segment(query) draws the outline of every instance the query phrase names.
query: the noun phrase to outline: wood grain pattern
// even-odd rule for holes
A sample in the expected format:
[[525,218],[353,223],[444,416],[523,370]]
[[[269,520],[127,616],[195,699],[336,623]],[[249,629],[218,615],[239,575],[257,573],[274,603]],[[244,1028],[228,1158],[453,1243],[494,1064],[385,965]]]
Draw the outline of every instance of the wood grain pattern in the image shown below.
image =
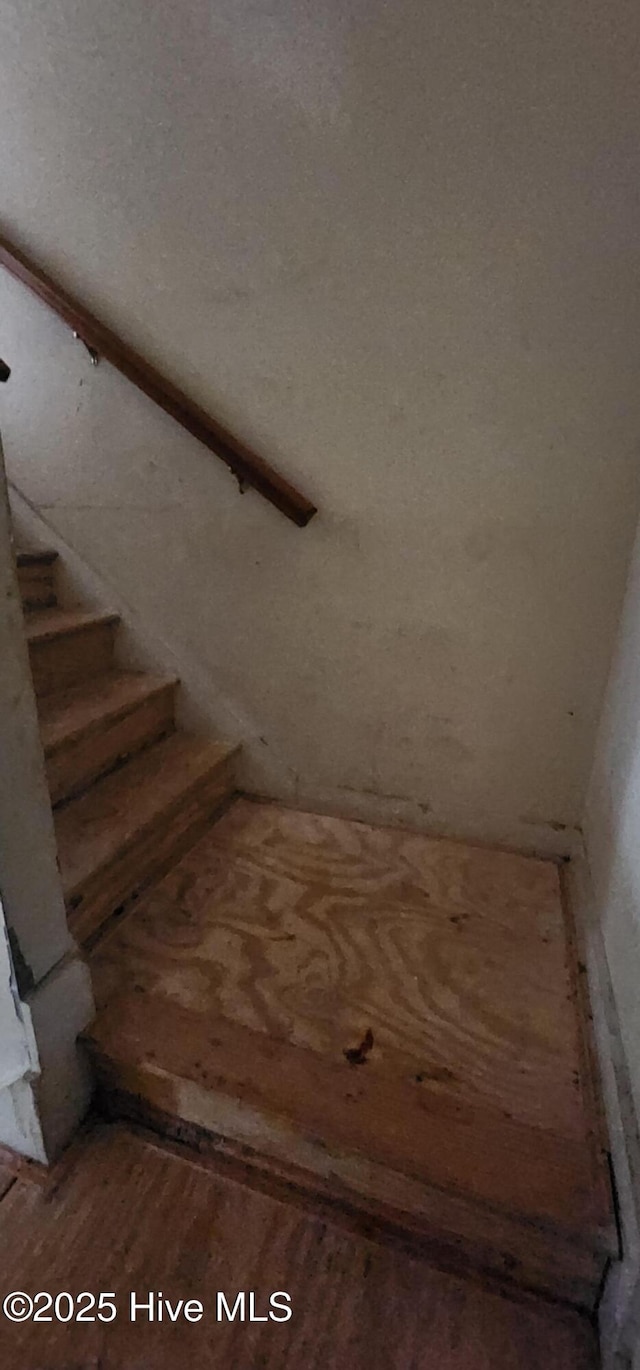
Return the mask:
[[160,994],[117,995],[91,1031],[91,1039],[111,1060],[147,1062],[175,1078],[188,1080],[247,1102],[269,1114],[297,1124],[304,1135],[321,1137],[328,1148],[356,1153],[426,1183],[529,1221],[558,1228],[567,1236],[609,1253],[609,1209],[599,1185],[590,1150],[579,1142],[509,1120],[488,1106],[469,1105],[451,1094],[396,1077],[389,1068],[356,1071],[348,1065],[209,1013],[195,1014]]
[[53,806],[83,791],[96,779],[142,749],[173,731],[177,681],[141,673],[111,671],[62,693],[45,696],[39,704],[40,731],[45,752],[46,776]]
[[207,742],[177,733],[127,763],[125,767],[97,782],[90,790],[56,812],[55,823],[61,873],[72,933],[82,941],[93,934],[105,919],[148,882],[165,871],[235,791],[233,762],[238,748],[229,744]]
[[439,1190],[373,1161],[367,1156],[333,1150],[320,1137],[302,1134],[300,1128],[196,1082],[175,1077],[152,1061],[139,1064],[97,1055],[98,1101],[104,1116],[143,1125],[164,1138],[184,1143],[192,1154],[214,1157],[216,1163],[255,1187],[281,1194],[366,1236],[416,1252],[441,1269],[479,1277],[486,1285],[510,1292],[528,1290],[591,1312],[602,1281],[603,1253],[575,1244],[557,1230],[522,1222],[502,1209],[496,1212],[458,1194]]
[[473,1101],[491,1104],[514,1119],[579,1139],[586,1128],[577,1024],[556,864],[412,834],[246,802],[237,804],[167,878],[100,953],[95,964],[97,990],[112,958],[116,985],[131,975],[147,988],[156,987],[195,1011],[221,1013],[231,1020],[343,1062],[343,1051],[358,1043],[369,1026],[374,1034],[371,1069],[388,1062],[394,1074]]
[[196,785],[209,770],[227,759],[229,749],[223,744],[208,743],[183,735],[169,739],[131,762],[125,769],[105,778],[88,793],[61,811],[56,819],[63,884],[70,897],[92,876],[97,867],[107,865],[113,854],[135,841],[140,831],[156,818],[158,810],[181,800],[184,786]]
[[31,670],[35,693],[39,696],[66,689],[84,680],[109,670],[113,663],[114,638],[119,616],[111,613],[95,613],[53,608],[29,614],[25,623]]
[[164,1132],[171,1116],[213,1136],[215,1149],[233,1153],[238,1143],[249,1164],[265,1173],[284,1172],[312,1198],[329,1196],[352,1212],[414,1237],[432,1257],[455,1269],[475,1268],[505,1283],[514,1283],[592,1309],[608,1256],[616,1252],[615,1235],[606,1228],[607,1207],[598,1205],[598,1183],[581,1151],[536,1130],[519,1127],[427,1091],[398,1088],[390,1078],[377,1076],[358,1085],[318,1057],[218,1019],[194,1021],[194,1016],[155,994],[116,999],[88,1038],[110,1113],[116,1095],[121,1115],[146,1120]]
[[[83,1370],[100,1365],[107,1370],[172,1370],[187,1360],[203,1370],[246,1370],[250,1366],[273,1370],[455,1370],[536,1370],[549,1365],[568,1370],[595,1370],[595,1350],[591,1329],[578,1315],[529,1300],[517,1303],[430,1268],[422,1262],[370,1242],[263,1193],[257,1193],[207,1167],[192,1164],[120,1129],[102,1128],[48,1190],[16,1183],[1,1204],[0,1294],[12,1289],[111,1289],[122,1309],[129,1291],[161,1290],[170,1300],[199,1298],[209,1315],[198,1324],[132,1323],[123,1315],[110,1324],[0,1324],[1,1363],[25,1370]],[[217,1290],[230,1294],[252,1289],[261,1303],[274,1288],[290,1292],[294,1314],[288,1323],[217,1323],[213,1315]]]
[[189,397],[52,280],[22,252],[5,238],[0,238],[0,264],[25,285],[67,323],[89,348],[112,364],[144,393],[227,465],[242,483],[253,487],[298,526],[304,527],[318,511],[312,502],[283,477],[267,462]]
[[[608,1177],[581,1040],[557,868],[555,863],[241,801],[237,804],[98,947],[93,962],[96,991],[104,1010],[90,1036],[108,1087],[194,1125],[213,1128],[231,1099],[253,1112],[236,1122],[235,1140],[319,1174],[330,1164],[341,1169],[343,1189],[358,1187],[347,1158],[356,1157],[387,1171],[390,1194],[412,1180],[434,1192],[502,1216],[496,1263],[515,1257],[539,1287],[542,1258],[535,1242],[545,1227],[569,1253],[566,1281],[584,1281],[579,1248],[594,1255],[589,1298],[594,1299],[607,1256],[617,1248]],[[349,1051],[372,1036],[364,1065],[349,1065]],[[273,1138],[281,1125],[298,1134],[299,1150]],[[467,1250],[479,1248],[477,1225],[466,1232]],[[447,1227],[440,1208],[436,1227]]]

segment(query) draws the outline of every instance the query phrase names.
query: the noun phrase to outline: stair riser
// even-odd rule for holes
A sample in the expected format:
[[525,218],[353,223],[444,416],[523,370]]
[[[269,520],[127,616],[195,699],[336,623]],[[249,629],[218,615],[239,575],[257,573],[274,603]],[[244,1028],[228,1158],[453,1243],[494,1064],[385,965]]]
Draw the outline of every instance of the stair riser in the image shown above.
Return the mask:
[[29,643],[29,654],[35,693],[40,697],[55,691],[61,691],[84,680],[98,675],[110,669],[113,664],[113,653],[116,623],[107,623],[90,624],[78,631],[61,634]]
[[60,747],[46,758],[46,772],[51,799],[54,806],[84,791],[96,780],[148,745],[172,732],[174,728],[175,686],[169,685],[166,689],[146,700],[121,717],[106,721],[88,735],[75,739]]
[[23,607],[26,611],[30,610],[54,607],[57,602],[55,587],[55,572],[52,565],[44,565],[35,564],[18,567],[18,581]]
[[299,1134],[284,1121],[243,1105],[240,1101],[162,1070],[106,1057],[89,1038],[88,1042],[98,1082],[100,1105],[106,1114],[143,1123],[171,1140],[184,1141],[198,1151],[243,1164],[245,1183],[280,1183],[323,1211],[351,1218],[365,1235],[380,1239],[401,1239],[437,1265],[467,1275],[473,1272],[507,1287],[526,1289],[592,1312],[597,1299],[605,1266],[603,1255],[566,1245],[553,1234],[509,1219],[376,1164],[359,1155],[335,1152],[312,1136]]
[[80,942],[91,940],[112,914],[153,880],[162,876],[203,832],[214,816],[230,802],[235,793],[235,761],[231,758],[218,765],[212,775],[201,780],[181,798],[181,802],[163,814],[146,830],[141,833],[111,861],[95,869],[82,887],[69,892],[67,902],[69,926],[73,936]]

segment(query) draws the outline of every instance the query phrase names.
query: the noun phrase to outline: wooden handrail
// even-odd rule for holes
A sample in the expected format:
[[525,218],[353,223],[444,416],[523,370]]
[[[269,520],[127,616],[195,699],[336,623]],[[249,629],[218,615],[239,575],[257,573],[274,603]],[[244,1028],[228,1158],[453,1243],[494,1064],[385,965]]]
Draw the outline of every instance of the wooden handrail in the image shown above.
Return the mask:
[[62,318],[87,347],[95,360],[102,356],[225,463],[238,479],[241,487],[252,486],[298,526],[305,527],[318,509],[264,460],[213,418],[127,344],[55,283],[19,249],[0,235],[0,264]]

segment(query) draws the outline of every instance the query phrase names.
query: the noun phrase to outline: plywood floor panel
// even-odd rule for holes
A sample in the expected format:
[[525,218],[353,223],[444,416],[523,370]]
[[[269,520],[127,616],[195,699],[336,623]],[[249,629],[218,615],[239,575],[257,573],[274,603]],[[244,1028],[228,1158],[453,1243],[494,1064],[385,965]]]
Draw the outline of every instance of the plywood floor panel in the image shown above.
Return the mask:
[[[104,1127],[90,1135],[85,1147],[48,1187],[17,1181],[0,1204],[0,1297],[13,1290],[115,1291],[119,1313],[113,1324],[15,1324],[0,1319],[0,1363],[21,1370],[148,1370],[169,1370],[188,1362],[204,1370],[421,1370],[533,1370],[553,1366],[568,1370],[594,1370],[596,1362],[592,1328],[576,1314],[529,1300],[515,1302],[378,1245],[201,1166],[190,1163],[121,1128]],[[218,1323],[214,1318],[216,1293],[254,1290],[259,1304],[276,1288],[290,1293],[294,1315],[288,1323]],[[131,1323],[125,1314],[131,1289],[141,1296],[154,1289],[170,1299],[199,1299],[207,1315],[198,1324]]]
[[509,1117],[571,1138],[585,1135],[583,1071],[557,866],[553,863],[264,805],[238,803],[172,871],[99,950],[93,965],[100,998],[133,983],[157,989],[197,1012],[220,1013],[246,1027],[274,1035],[338,1061],[372,1029],[374,1043],[367,1066],[386,1066],[402,1078],[421,1077],[439,1089],[502,1109]]
[[[128,1061],[145,1062],[171,1080],[188,1082],[242,1101],[298,1127],[303,1135],[320,1138],[332,1152],[357,1154],[421,1182],[537,1224],[555,1226],[578,1241],[585,1230],[596,1239],[602,1226],[602,1206],[588,1150],[546,1131],[524,1127],[487,1108],[469,1108],[451,1096],[416,1083],[399,1083],[387,1070],[353,1071],[343,1062],[339,1069],[320,1055],[244,1027],[225,1018],[194,1014],[159,994],[117,996],[90,1033],[94,1051],[124,1069]],[[172,1100],[176,1114],[182,1114],[179,1088]]]
[[[106,935],[91,957],[100,1015],[87,1037],[106,1095],[117,1096],[126,1116],[138,1117],[140,1105],[251,1150],[254,1158],[305,1172],[321,1191],[329,1179],[338,1196],[366,1212],[368,1194],[375,1208],[382,1190],[390,1221],[419,1229],[425,1242],[464,1246],[464,1262],[592,1308],[607,1259],[618,1250],[607,1163],[576,991],[576,954],[570,939],[556,863],[242,800]],[[555,1239],[558,1260],[544,1256]]]

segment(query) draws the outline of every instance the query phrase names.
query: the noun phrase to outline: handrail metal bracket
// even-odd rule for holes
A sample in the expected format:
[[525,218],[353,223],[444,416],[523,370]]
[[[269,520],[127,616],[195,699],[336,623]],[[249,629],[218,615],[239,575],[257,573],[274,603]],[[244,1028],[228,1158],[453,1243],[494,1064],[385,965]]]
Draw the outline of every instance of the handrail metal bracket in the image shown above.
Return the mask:
[[73,329],[73,335],[75,339],[81,342],[88,352],[93,366],[98,366],[100,358],[98,352],[82,337],[80,333]]

